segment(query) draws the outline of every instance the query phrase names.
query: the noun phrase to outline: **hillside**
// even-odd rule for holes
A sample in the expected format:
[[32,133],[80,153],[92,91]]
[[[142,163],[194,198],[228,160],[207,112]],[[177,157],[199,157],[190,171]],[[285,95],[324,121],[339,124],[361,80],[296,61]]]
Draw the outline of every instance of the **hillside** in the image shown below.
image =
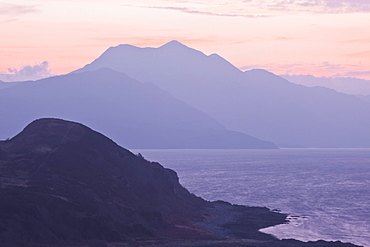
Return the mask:
[[1,246],[41,246],[45,247],[68,246],[222,246],[249,246],[253,247],[272,246],[307,246],[348,247],[354,245],[319,241],[315,243],[305,243],[293,240],[280,241],[272,236],[259,232],[258,229],[286,222],[286,215],[271,211],[266,208],[237,206],[224,202],[208,202],[190,193],[179,184],[177,174],[155,162],[146,161],[141,155],[135,155],[101,134],[77,123],[56,119],[40,119],[31,123],[20,133],[10,140],[0,142],[0,219],[0,236]]
[[7,116],[0,119],[0,139],[5,139],[13,136],[23,128],[23,126],[35,119],[45,117],[56,117],[80,122],[90,126],[115,140],[119,144],[129,148],[263,148],[276,148],[275,144],[255,138],[239,132],[227,130],[224,126],[204,113],[195,109],[175,98],[169,93],[148,82],[143,83],[133,79],[124,74],[110,69],[103,68],[95,71],[53,77],[36,81],[22,82],[14,86],[0,90],[0,116]]

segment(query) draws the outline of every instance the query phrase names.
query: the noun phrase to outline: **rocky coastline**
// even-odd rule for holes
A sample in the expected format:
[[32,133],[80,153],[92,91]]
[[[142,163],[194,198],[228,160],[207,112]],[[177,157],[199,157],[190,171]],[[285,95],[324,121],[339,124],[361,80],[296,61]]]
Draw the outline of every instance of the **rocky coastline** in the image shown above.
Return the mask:
[[291,247],[351,247],[356,245],[346,243],[321,241],[311,242],[303,242],[296,240],[281,240],[258,230],[274,225],[287,223],[287,215],[261,207],[248,207],[221,201],[209,202],[190,193],[180,184],[176,173],[155,162],[146,161],[141,155],[136,155],[114,143],[113,141],[81,124],[57,119],[40,119],[31,123],[20,133],[12,139],[0,142],[0,238],[1,246],[62,247],[60,246],[95,247],[151,246],[191,247],[222,246],[237,247],[241,246],[248,247]]

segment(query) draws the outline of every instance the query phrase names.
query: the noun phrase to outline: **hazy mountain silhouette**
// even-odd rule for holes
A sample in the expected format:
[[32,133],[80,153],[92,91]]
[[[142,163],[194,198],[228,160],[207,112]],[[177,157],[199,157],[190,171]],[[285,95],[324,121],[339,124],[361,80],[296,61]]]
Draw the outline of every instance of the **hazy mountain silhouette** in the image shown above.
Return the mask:
[[171,93],[176,97],[188,104],[208,114],[219,121],[229,129],[240,131],[262,139],[271,140],[283,146],[330,147],[370,147],[370,109],[369,104],[355,97],[324,88],[311,88],[295,84],[264,70],[254,70],[243,72],[219,56],[214,54],[208,56],[176,41],[172,41],[158,48],[140,48],[128,45],[122,45],[110,48],[97,59],[74,73],[108,67],[126,73],[130,76],[141,81],[150,81]]
[[[300,85],[290,83],[284,79],[266,71],[262,70],[253,70],[245,72],[249,82],[249,87],[255,86],[260,91],[257,95],[261,98],[257,98],[250,95],[248,104],[258,106],[256,110],[269,113],[269,117],[260,116],[257,112],[250,111],[248,114],[256,115],[262,125],[264,121],[269,121],[264,134],[256,122],[248,126],[257,131],[261,131],[259,136],[274,136],[273,140],[279,140],[280,143],[296,143],[310,147],[370,147],[370,109],[370,105],[354,96],[336,92],[335,90],[319,87],[310,88]],[[262,98],[267,100],[261,103]],[[290,135],[289,140],[285,135]],[[249,125],[248,120],[244,124]],[[256,134],[254,130],[250,132]]]
[[357,78],[345,77],[338,77],[334,78],[330,77],[317,77],[310,75],[279,75],[282,77],[293,83],[304,85],[310,87],[316,86],[320,86],[330,88],[335,90],[339,92],[350,94],[359,95],[370,95],[370,80],[366,80]]
[[6,82],[0,81],[0,90],[2,89],[11,87],[16,85],[20,83],[18,82]]
[[357,97],[365,101],[370,103],[370,95],[362,96],[364,95],[358,95]]
[[178,242],[183,246],[243,246],[245,239],[250,239],[247,246],[254,247],[270,246],[275,247],[291,246],[348,247],[355,245],[320,241],[305,243],[294,240],[279,241],[272,236],[259,232],[258,229],[286,222],[286,215],[271,211],[266,208],[237,206],[224,202],[208,202],[188,192],[180,183],[176,173],[170,169],[166,169],[156,162],[150,162],[117,145],[113,141],[83,125],[58,119],[40,119],[31,123],[20,133],[10,140],[0,142],[0,219],[0,239],[2,247],[25,246],[77,246],[108,246],[107,243],[114,242],[120,246],[178,246]]
[[244,134],[226,129],[214,119],[176,99],[167,92],[150,83],[142,83],[130,78],[125,74],[104,68],[96,71],[53,77],[37,81],[24,82],[14,86],[0,90],[0,116],[7,116],[0,119],[0,138],[4,139],[15,135],[27,123],[35,119],[43,117],[57,117],[80,122],[88,125],[110,137],[120,144],[130,148],[277,148],[273,143],[262,141]]

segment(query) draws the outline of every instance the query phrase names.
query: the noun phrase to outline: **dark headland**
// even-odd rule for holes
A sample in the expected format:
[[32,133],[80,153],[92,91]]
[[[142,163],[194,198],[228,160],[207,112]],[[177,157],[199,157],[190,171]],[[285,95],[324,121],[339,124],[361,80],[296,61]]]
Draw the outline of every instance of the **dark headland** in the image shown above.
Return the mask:
[[286,223],[286,215],[261,207],[249,207],[234,205],[224,202],[209,202],[190,193],[179,184],[177,174],[155,162],[146,161],[141,155],[136,155],[117,145],[105,136],[77,123],[56,119],[40,119],[31,123],[20,133],[12,139],[0,142],[0,240],[1,246],[112,246],[116,247],[125,246],[276,246],[356,246],[351,244],[319,241],[306,243],[295,240],[279,240],[272,236],[259,232],[260,228]]

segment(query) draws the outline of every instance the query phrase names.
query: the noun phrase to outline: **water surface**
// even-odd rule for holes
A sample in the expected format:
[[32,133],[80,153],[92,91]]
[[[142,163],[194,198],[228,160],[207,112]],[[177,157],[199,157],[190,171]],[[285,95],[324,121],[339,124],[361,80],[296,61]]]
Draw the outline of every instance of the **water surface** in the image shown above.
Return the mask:
[[178,173],[181,184],[191,192],[207,200],[224,200],[232,203],[253,206],[266,206],[272,209],[277,209],[292,216],[301,216],[292,219],[290,224],[273,227],[263,230],[280,238],[295,238],[305,241],[322,239],[327,240],[339,240],[365,246],[370,247],[370,149],[282,149],[280,150],[134,150],[135,154],[139,152],[148,160],[157,161],[166,167],[174,170]]

